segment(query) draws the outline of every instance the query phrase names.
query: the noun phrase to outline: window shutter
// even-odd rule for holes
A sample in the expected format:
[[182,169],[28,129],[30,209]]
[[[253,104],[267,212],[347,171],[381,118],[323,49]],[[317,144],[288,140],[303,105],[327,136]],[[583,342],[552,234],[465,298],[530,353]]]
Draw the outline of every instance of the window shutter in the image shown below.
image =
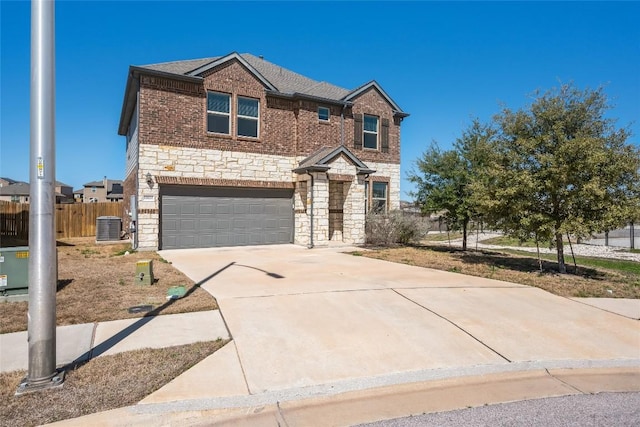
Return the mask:
[[382,118],[381,123],[381,150],[384,154],[389,152],[389,120],[385,118]]
[[354,114],[354,149],[362,150],[363,146],[363,114]]

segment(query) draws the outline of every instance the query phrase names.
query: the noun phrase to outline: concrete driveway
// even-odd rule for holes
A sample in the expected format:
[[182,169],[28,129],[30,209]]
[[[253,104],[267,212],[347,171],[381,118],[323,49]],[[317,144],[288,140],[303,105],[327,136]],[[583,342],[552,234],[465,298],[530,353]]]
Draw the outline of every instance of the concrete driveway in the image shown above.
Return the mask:
[[[226,391],[222,385],[219,395],[249,394],[307,389],[328,390],[357,382],[359,387],[432,378],[446,373],[477,374],[534,368],[636,366],[640,364],[640,322],[533,288],[510,283],[409,266],[345,254],[346,248],[319,248],[311,250],[292,245],[161,251],[162,256],[216,297],[234,343],[225,353],[224,372],[217,373],[217,382],[233,384]],[[152,396],[148,403],[163,401],[161,393]],[[171,389],[171,399],[188,398],[177,394]]]

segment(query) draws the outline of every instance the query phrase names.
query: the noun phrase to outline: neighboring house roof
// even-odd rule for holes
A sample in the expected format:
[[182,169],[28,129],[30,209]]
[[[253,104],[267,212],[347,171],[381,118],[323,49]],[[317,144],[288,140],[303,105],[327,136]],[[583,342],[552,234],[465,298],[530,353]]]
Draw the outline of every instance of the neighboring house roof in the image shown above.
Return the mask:
[[65,187],[72,187],[72,186],[59,181],[56,181],[55,184],[56,186]]
[[270,94],[293,98],[310,98],[345,105],[350,105],[352,100],[365,91],[371,88],[376,89],[389,103],[393,108],[396,115],[403,117],[409,116],[385,93],[377,82],[371,81],[351,91],[323,81],[319,82],[250,54],[239,54],[234,52],[229,55],[206,58],[153,64],[138,66],[131,66],[126,88],[119,128],[119,135],[126,135],[129,119],[135,106],[135,92],[133,86],[137,86],[137,77],[141,73],[162,75],[180,79],[198,82],[202,80],[201,75],[211,69],[232,60],[237,60],[265,85]]
[[0,187],[0,195],[15,195],[28,196],[30,193],[30,186],[28,183],[19,182],[6,186]]
[[83,188],[73,191],[74,196],[75,194],[79,194],[83,195],[84,193],[84,188]]
[[13,180],[13,179],[5,177],[0,177],[0,180],[6,181],[8,184],[9,185],[13,185],[19,183],[25,183],[21,181],[19,181]]
[[330,169],[330,164],[333,159],[340,155],[345,155],[356,167],[358,174],[371,174],[375,172],[366,165],[349,150],[343,145],[336,147],[323,147],[301,161],[298,167],[293,171],[297,173],[318,172],[324,172]]

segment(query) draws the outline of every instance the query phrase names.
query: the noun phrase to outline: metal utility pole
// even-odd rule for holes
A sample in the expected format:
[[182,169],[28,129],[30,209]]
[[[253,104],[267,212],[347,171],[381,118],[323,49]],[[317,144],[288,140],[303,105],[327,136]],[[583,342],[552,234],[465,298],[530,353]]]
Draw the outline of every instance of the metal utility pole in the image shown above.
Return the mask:
[[30,164],[29,278],[28,333],[28,374],[19,387],[17,393],[21,393],[54,387],[62,384],[63,376],[56,371],[56,302],[57,268],[55,225],[55,9],[53,0],[32,0],[31,15],[31,87],[30,110],[31,119]]

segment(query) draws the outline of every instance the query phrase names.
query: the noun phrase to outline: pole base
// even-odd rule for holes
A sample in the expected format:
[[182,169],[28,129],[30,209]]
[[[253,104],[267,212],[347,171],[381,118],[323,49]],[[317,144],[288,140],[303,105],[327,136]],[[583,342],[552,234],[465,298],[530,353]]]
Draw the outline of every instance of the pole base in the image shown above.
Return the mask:
[[65,377],[65,370],[58,370],[49,378],[43,380],[33,381],[29,381],[28,377],[26,377],[22,380],[17,389],[15,395],[19,395],[55,388],[61,387],[63,385]]

